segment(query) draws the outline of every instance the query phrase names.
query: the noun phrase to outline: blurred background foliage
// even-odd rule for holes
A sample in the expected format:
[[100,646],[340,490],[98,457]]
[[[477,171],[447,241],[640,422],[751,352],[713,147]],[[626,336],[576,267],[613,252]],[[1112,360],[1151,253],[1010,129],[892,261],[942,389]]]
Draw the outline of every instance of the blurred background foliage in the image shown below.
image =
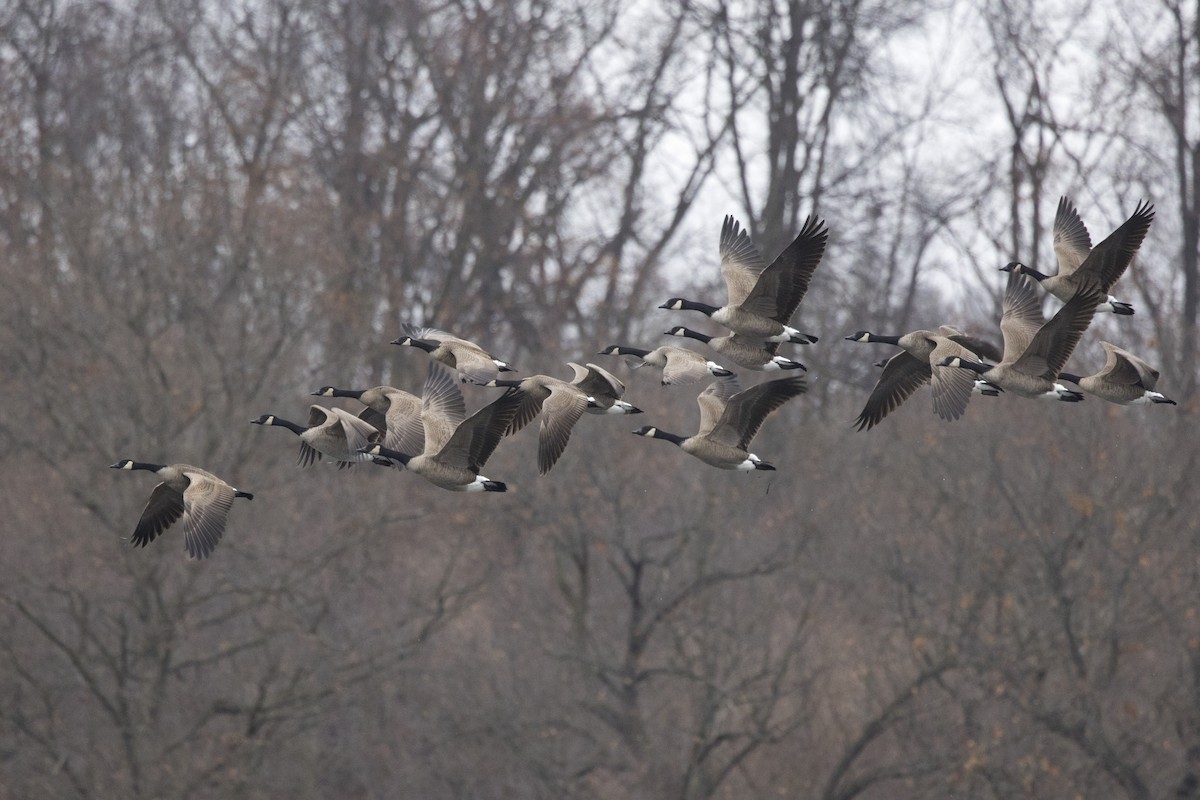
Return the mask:
[[[0,355],[10,399],[1,423],[0,797],[259,798],[276,797],[645,798],[1200,797],[1200,568],[1195,431],[1200,248],[1200,3],[852,0],[522,0],[246,0],[242,2],[11,0],[0,3]],[[566,374],[565,360],[601,362],[625,379],[646,420],[686,432],[695,421],[694,392],[592,355],[609,343],[654,347],[678,316],[654,308],[672,294],[719,297],[716,237],[724,213],[741,219],[769,260],[813,212],[829,220],[830,244],[796,324],[823,340],[795,353],[809,365],[813,390],[769,419],[754,449],[781,469],[767,476],[723,473],[629,434],[627,420],[585,419],[553,474],[536,477],[533,432],[505,441],[487,468],[510,494],[459,497],[389,470],[296,469],[294,440],[247,425],[264,411],[300,419],[319,385],[420,387],[425,357],[387,344],[405,320],[452,329],[531,373]],[[887,351],[841,341],[854,330],[893,333],[950,323],[996,339],[1002,264],[1016,258],[1052,272],[1049,225],[1059,194],[1071,195],[1098,242],[1146,197],[1159,214],[1120,290],[1139,315],[1098,320],[1075,353],[1076,373],[1097,371],[1105,337],[1158,365],[1176,409],[978,399],[957,424],[935,419],[922,392],[868,434],[850,429]],[[234,508],[225,540],[209,562],[186,561],[177,531],[137,552],[126,544],[151,485],[103,468],[121,457],[202,464],[258,496]],[[465,386],[471,409],[494,393]]]

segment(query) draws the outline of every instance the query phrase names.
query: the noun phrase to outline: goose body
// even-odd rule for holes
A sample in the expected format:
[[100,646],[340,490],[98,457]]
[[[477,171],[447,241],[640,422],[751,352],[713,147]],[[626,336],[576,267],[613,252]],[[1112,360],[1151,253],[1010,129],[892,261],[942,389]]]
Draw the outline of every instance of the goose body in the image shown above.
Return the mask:
[[[607,385],[608,381],[601,375],[571,362],[575,380],[568,382],[548,375],[532,375],[520,380],[492,380],[489,385],[507,387],[520,398],[519,406],[505,430],[505,435],[510,435],[520,430],[540,414],[541,420],[539,434],[538,459],[539,474],[547,474],[565,450],[574,427],[582,416],[596,401],[580,384]],[[608,384],[608,393],[615,393],[615,388]],[[641,411],[625,403],[635,414]]]
[[937,331],[917,330],[899,336],[879,335],[862,330],[846,338],[854,342],[891,344],[903,350],[885,362],[884,369],[855,423],[858,430],[868,430],[897,408],[922,385],[931,382],[934,412],[942,419],[955,420],[961,417],[973,393],[995,396],[1000,391],[981,379],[976,379],[964,370],[938,365],[943,358],[956,355],[968,357],[972,354],[995,361],[1001,359],[1001,353],[990,343],[966,335],[951,326],[941,326]]
[[325,386],[313,392],[313,396],[354,398],[366,406],[358,416],[372,425],[384,434],[383,444],[387,447],[405,452],[420,452],[423,448],[424,433],[420,421],[421,399],[417,395],[389,386],[378,386],[364,390],[352,390],[340,389],[330,386]]
[[748,450],[750,443],[769,414],[788,400],[805,392],[807,388],[804,376],[794,376],[761,383],[742,391],[735,375],[713,381],[697,398],[700,411],[700,427],[695,435],[686,437],[671,433],[654,426],[645,426],[633,432],[638,435],[672,442],[689,454],[710,465],[721,469],[743,471],[776,469]]
[[1159,404],[1177,404],[1156,390],[1159,372],[1137,356],[1106,341],[1100,341],[1107,354],[1107,360],[1103,368],[1093,375],[1082,377],[1064,372],[1059,377],[1077,385],[1086,392],[1109,402],[1122,405]]
[[828,236],[824,223],[810,216],[793,242],[767,267],[757,248],[732,216],[725,216],[719,246],[721,270],[728,292],[728,303],[720,307],[676,297],[659,306],[663,309],[700,311],[735,333],[752,340],[782,343],[812,344],[818,340],[816,336],[805,334],[790,326],[790,320],[807,291],[813,274],[823,255]]
[[461,381],[482,385],[495,378],[502,372],[516,371],[509,364],[493,356],[477,344],[435,328],[414,326],[406,323],[402,326],[405,334],[391,343],[396,345],[412,346],[425,351],[436,361],[457,371]]
[[163,465],[123,459],[111,465],[113,469],[150,471],[158,475],[162,482],[156,485],[135,529],[131,542],[135,546],[144,547],[173,524],[182,519],[185,547],[191,558],[202,559],[208,557],[223,536],[228,514],[235,498],[253,499],[253,494],[235,488],[211,472],[186,464]]
[[[1065,197],[1061,197],[1058,205],[1053,227],[1053,242],[1058,268],[1057,275],[1050,276],[1017,261],[1005,265],[1001,271],[1022,273],[1036,281],[1044,290],[1065,302],[1087,285],[1098,285],[1105,294],[1097,310],[1123,315],[1134,315],[1133,306],[1107,294],[1123,274],[1132,258],[1123,258],[1119,250],[1098,247],[1100,255],[1094,256],[1088,231],[1071,202]],[[1113,235],[1120,234],[1123,242],[1135,252],[1153,221],[1154,209],[1150,203],[1140,203],[1133,214]]]
[[663,370],[662,385],[685,385],[695,383],[709,376],[718,377],[733,375],[732,371],[694,351],[673,345],[664,345],[652,350],[647,350],[628,346],[610,345],[598,354],[624,357],[635,368],[649,365]]
[[641,413],[640,409],[623,399],[625,388],[624,383],[603,368],[591,363],[581,366],[573,362],[568,363],[574,373],[571,383],[583,391],[588,397],[587,413],[602,415],[621,415]]
[[262,415],[250,423],[273,427],[282,427],[295,433],[301,439],[298,463],[303,467],[307,467],[326,457],[337,463],[339,468],[347,468],[358,462],[370,460],[370,456],[362,454],[359,449],[382,438],[382,434],[374,425],[340,408],[327,408],[313,404],[310,408],[307,427],[272,414]]
[[363,457],[384,458],[400,464],[438,487],[451,491],[482,492],[505,492],[506,485],[479,474],[495,449],[519,406],[521,398],[512,390],[464,419],[464,407],[461,391],[446,371],[431,364],[422,394],[421,422],[424,432],[424,449],[419,453],[405,453],[377,443],[362,448]]
[[676,326],[664,334],[695,339],[706,343],[718,353],[744,368],[761,371],[773,371],[797,369],[808,369],[801,363],[777,354],[779,342],[765,342],[745,337],[736,333],[728,336],[712,337],[682,326]]

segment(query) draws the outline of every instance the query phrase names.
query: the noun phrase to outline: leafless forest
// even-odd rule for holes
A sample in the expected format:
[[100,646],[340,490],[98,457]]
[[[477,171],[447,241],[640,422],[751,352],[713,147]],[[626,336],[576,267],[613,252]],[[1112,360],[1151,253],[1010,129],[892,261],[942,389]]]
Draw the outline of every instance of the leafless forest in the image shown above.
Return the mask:
[[[6,392],[0,464],[0,798],[1200,798],[1200,503],[1195,429],[1200,256],[1200,2],[832,0],[446,0],[0,0],[0,359]],[[534,429],[504,440],[487,467],[508,494],[453,495],[393,469],[296,467],[296,438],[247,424],[266,411],[302,419],[319,385],[420,387],[427,357],[389,344],[407,320],[470,336],[522,370],[565,376],[567,360],[600,362],[624,379],[644,421],[694,431],[696,393],[594,353],[610,343],[655,347],[679,316],[654,308],[673,293],[717,296],[716,242],[722,214],[736,214],[770,260],[814,211],[829,221],[829,247],[796,323],[822,341],[788,351],[808,364],[812,390],[769,418],[754,447],[778,473],[724,473],[631,433],[630,418],[584,418],[553,473],[537,477]],[[891,334],[948,322],[996,340],[1003,264],[1015,258],[1053,272],[1049,222],[1059,195],[1071,196],[1098,241],[1147,198],[1159,214],[1120,290],[1138,315],[1096,320],[1070,365],[1084,375],[1102,366],[1101,337],[1135,351],[1162,370],[1161,386],[1178,408],[980,398],[952,425],[933,417],[927,389],[865,434],[850,427],[890,348],[842,340],[857,329]],[[105,469],[124,458],[204,465],[257,496],[234,507],[223,543],[208,561],[188,561],[177,530],[141,550],[127,543],[154,480]],[[470,409],[498,390],[464,386]]]

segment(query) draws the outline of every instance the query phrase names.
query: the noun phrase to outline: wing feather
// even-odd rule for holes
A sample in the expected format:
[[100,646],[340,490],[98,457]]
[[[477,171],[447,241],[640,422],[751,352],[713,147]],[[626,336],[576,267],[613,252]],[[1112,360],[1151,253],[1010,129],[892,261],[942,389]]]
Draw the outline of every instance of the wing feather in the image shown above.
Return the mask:
[[887,361],[865,405],[854,423],[859,431],[868,430],[881,422],[883,418],[896,409],[919,388],[931,379],[931,370],[928,360],[923,361],[902,350]]
[[131,540],[132,545],[144,547],[179,519],[185,513],[184,494],[163,482],[156,485],[143,511]]
[[1053,245],[1058,265],[1058,276],[1065,277],[1075,272],[1088,256],[1092,249],[1090,237],[1087,229],[1075,208],[1068,198],[1064,196],[1059,200],[1053,225]]
[[761,255],[748,234],[730,214],[724,218],[719,245],[721,275],[726,283],[729,305],[740,305],[753,289],[760,274],[766,267]]

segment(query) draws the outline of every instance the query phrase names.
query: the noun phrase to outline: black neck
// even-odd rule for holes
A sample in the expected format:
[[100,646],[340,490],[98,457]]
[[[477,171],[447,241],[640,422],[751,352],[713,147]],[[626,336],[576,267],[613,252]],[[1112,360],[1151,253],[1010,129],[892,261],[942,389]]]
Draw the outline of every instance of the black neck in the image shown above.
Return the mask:
[[416,347],[427,352],[432,352],[439,346],[438,343],[431,342],[411,337],[404,337],[393,342],[395,344],[406,345]]
[[360,399],[365,390],[351,390],[335,389],[337,388],[331,390],[331,396],[336,397],[344,397],[356,399]]
[[129,468],[133,470],[142,470],[154,472],[157,472],[165,468],[166,465],[143,462],[132,461]]
[[609,348],[602,354],[610,355],[623,356],[627,355],[642,358],[649,354],[649,350],[625,346],[614,346]]
[[884,343],[898,346],[900,337],[897,335],[880,335],[870,334],[867,341],[874,343]]
[[989,365],[960,358],[958,363],[960,368],[968,369],[978,374],[982,375],[991,369]]
[[1045,280],[1048,276],[1033,268],[1022,264],[1021,272],[1029,276],[1039,282]]
[[486,386],[509,388],[519,387],[523,381],[516,380],[494,379],[487,382]]
[[668,432],[658,428],[655,428],[652,438],[660,439],[668,441],[676,445],[681,445],[682,443],[687,437],[680,436],[676,434]]
[[698,311],[710,316],[719,309],[715,306],[710,305],[697,301],[681,300],[680,306],[682,310],[687,310]]
[[399,451],[379,446],[381,447],[371,449],[370,453],[407,465],[412,457]]
[[695,339],[707,343],[712,339],[712,337],[685,327],[681,327],[672,330],[669,334]]
[[305,432],[307,428],[296,423],[271,414],[272,420],[269,425],[283,427],[298,435]]

